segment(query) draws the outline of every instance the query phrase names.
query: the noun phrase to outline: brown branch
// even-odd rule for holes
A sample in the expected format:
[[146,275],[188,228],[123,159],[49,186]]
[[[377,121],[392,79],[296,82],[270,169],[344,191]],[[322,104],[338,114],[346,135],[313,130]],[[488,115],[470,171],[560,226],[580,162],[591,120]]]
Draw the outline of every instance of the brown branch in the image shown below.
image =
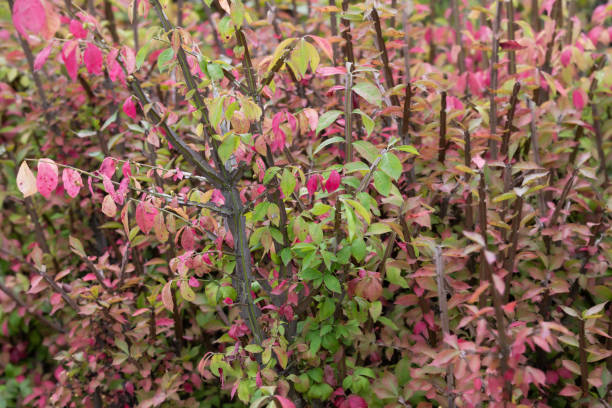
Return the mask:
[[[440,311],[440,318],[443,337],[450,336],[448,307],[447,300],[446,280],[444,274],[444,268],[442,252],[440,246],[436,246],[434,252],[434,260],[436,271],[437,285],[438,299]],[[447,394],[448,406],[450,408],[454,408],[455,406],[453,390],[454,386],[453,365],[449,364],[446,369]]]
[[441,95],[440,119],[439,136],[438,157],[438,161],[443,164],[444,164],[447,149],[446,132],[447,121],[446,117],[447,99],[447,92],[443,91]]
[[[383,63],[383,69],[387,90],[393,89],[395,85],[393,80],[392,71],[389,64],[389,59],[387,50],[384,38],[383,38],[381,25],[380,18],[377,11],[375,7],[372,9],[371,16],[374,23],[376,35],[376,41],[378,49],[381,54],[381,59]],[[399,99],[397,95],[394,94],[390,96],[391,101],[394,106],[401,106]]]
[[28,306],[26,305],[24,301],[19,298],[13,291],[4,284],[4,282],[0,281],[0,290],[6,294],[10,298],[19,306],[25,309],[29,313],[40,321],[47,326],[61,333],[66,333],[66,330],[59,324],[51,320],[44,316],[41,312],[37,310],[33,310]]
[[[516,107],[518,103],[518,96],[521,86],[519,82],[515,82],[511,96],[510,101],[510,107],[507,116],[504,132],[502,138],[502,142],[501,149],[500,153],[502,157],[507,157],[508,153],[510,137],[513,127],[513,121],[516,110]],[[508,157],[506,160],[509,161]]]
[[489,119],[491,139],[489,141],[489,146],[491,157],[495,160],[497,159],[498,151],[498,143],[496,138],[497,126],[497,105],[496,100],[498,84],[498,70],[497,65],[499,61],[498,53],[499,49],[499,33],[501,17],[502,5],[501,0],[497,0],[496,11],[492,32],[492,52],[490,66],[490,85],[489,94],[490,104]]

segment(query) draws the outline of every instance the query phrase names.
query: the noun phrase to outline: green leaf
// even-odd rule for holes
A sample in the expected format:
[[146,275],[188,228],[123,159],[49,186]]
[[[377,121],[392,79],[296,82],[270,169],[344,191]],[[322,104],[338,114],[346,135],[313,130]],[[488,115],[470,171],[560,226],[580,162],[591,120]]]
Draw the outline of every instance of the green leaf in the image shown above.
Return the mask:
[[331,291],[337,293],[341,293],[341,286],[339,280],[333,275],[329,274],[325,274],[324,277],[324,282],[326,287]]
[[393,179],[398,180],[402,173],[403,168],[400,161],[395,154],[391,153],[392,152],[388,152],[383,155],[379,165],[380,169],[383,171]]
[[319,317],[321,320],[325,320],[331,316],[332,316],[335,310],[335,303],[333,299],[334,298],[327,297],[321,306],[320,310]]
[[385,173],[381,171],[374,171],[374,185],[377,191],[382,195],[386,197],[389,195],[391,188],[391,180],[389,176]]
[[246,352],[247,351],[253,353],[259,353],[263,351],[263,349],[261,346],[254,344],[250,344],[245,347]]
[[284,169],[281,179],[280,186],[281,190],[283,193],[285,198],[289,198],[293,192],[296,185],[296,181],[295,177],[292,172],[287,169]]
[[218,152],[219,156],[223,163],[225,163],[235,151],[238,147],[240,142],[240,138],[236,135],[232,133],[226,137],[222,143],[219,147]]
[[162,72],[167,68],[166,65],[172,60],[174,56],[174,52],[172,48],[168,48],[159,54],[157,63],[158,65],[158,69]]
[[317,125],[315,134],[317,134],[321,131],[325,129],[335,122],[338,117],[342,114],[342,111],[338,110],[333,110],[325,113],[319,117],[318,123]]
[[394,150],[398,150],[416,155],[420,155],[416,148],[414,146],[410,145],[402,145],[394,148]]
[[182,281],[180,287],[180,291],[181,295],[186,301],[193,302],[195,299],[195,294],[194,292],[188,284],[187,281]]
[[322,215],[326,213],[332,209],[332,207],[326,204],[324,204],[320,202],[316,202],[313,207],[310,211],[310,213],[316,216],[318,216]]
[[309,268],[300,272],[299,274],[302,279],[308,281],[319,279],[323,276],[321,272],[320,271],[313,268]]
[[361,237],[357,237],[353,242],[351,246],[351,252],[354,258],[359,262],[360,262],[365,258],[366,252],[367,250],[365,241]]
[[369,82],[361,81],[363,82],[358,82],[352,87],[353,91],[370,103],[378,107],[382,107],[382,96],[379,89],[376,86]]
[[282,168],[274,166],[267,169],[266,170],[263,180],[264,185],[265,184],[268,184],[272,179],[281,169]]
[[381,223],[374,223],[369,226],[367,233],[367,235],[378,235],[386,233],[391,231],[391,229],[388,225]]
[[371,316],[373,321],[376,322],[380,316],[382,311],[382,303],[379,301],[373,301],[369,309],[370,316]]
[[315,155],[325,147],[331,144],[340,142],[344,142],[344,138],[339,136],[335,136],[324,141],[317,147],[313,153],[313,155]]
[[497,196],[496,197],[492,199],[492,202],[496,203],[507,200],[515,198],[517,194],[513,191],[510,191]]
[[146,44],[140,48],[136,56],[135,63],[136,61],[136,70],[140,69],[148,53],[149,49],[149,43]]
[[379,151],[374,145],[369,142],[362,140],[357,140],[352,143],[353,146],[358,153],[370,163],[374,163],[379,155]]
[[386,326],[394,330],[399,330],[396,324],[391,320],[386,317],[382,316],[381,316],[377,319]]
[[356,109],[352,112],[361,115],[363,124],[366,130],[368,137],[372,133],[375,123],[373,119],[368,115],[359,109]]
[[214,129],[218,126],[222,119],[223,115],[223,103],[226,96],[221,96],[214,99],[209,108],[210,121]]
[[361,215],[366,221],[369,225],[371,218],[369,211],[367,211],[363,205],[357,201],[349,199],[345,199],[345,201],[351,205],[359,215]]

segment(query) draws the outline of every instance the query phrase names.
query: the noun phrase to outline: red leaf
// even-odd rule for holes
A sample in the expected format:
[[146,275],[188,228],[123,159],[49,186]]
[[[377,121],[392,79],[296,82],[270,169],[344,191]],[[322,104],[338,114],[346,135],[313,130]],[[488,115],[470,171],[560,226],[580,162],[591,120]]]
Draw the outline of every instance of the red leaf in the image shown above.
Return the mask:
[[78,44],[76,40],[73,40],[66,43],[65,44],[62,49],[61,56],[64,63],[69,76],[74,82],[77,78],[78,66]]
[[525,49],[526,47],[521,45],[517,42],[513,40],[509,41],[499,42],[500,47],[505,50],[518,50]]
[[45,8],[40,0],[16,0],[13,5],[13,10],[12,10],[14,26],[21,35],[27,37],[29,32],[38,34],[45,28],[46,19]]
[[48,159],[41,159],[38,163],[38,171],[37,178],[36,182],[38,190],[46,199],[50,198],[51,193],[56,189],[58,182],[58,169],[56,165],[52,160]]
[[307,182],[307,189],[310,196],[313,196],[316,191],[318,186],[319,176],[320,175],[312,175]]
[[84,60],[87,70],[90,74],[99,75],[102,73],[103,55],[99,48],[93,44],[89,43],[84,53]]
[[73,198],[77,196],[81,187],[83,186],[83,184],[81,176],[78,172],[74,170],[69,168],[64,168],[62,175],[62,179],[64,188],[69,196]]
[[151,203],[147,202],[140,202],[136,208],[135,216],[137,225],[144,234],[148,234],[153,227],[155,222],[155,217],[158,211]]
[[339,174],[336,170],[332,170],[325,184],[325,188],[328,193],[330,193],[334,191],[338,188],[340,184],[341,178]]
[[129,117],[135,120],[137,119],[136,110],[136,108],[131,96],[124,101],[123,108],[124,113]]
[[576,88],[578,89],[575,89],[572,95],[573,101],[574,106],[576,110],[581,111],[583,110],[586,104],[587,98],[587,96],[584,90],[580,88]]
[[46,46],[36,57],[33,64],[35,72],[41,69],[44,65],[54,45],[54,42],[52,42]]
[[194,249],[195,247],[195,239],[193,231],[191,228],[187,227],[188,228],[185,228],[181,236],[181,245],[184,249],[189,251]]

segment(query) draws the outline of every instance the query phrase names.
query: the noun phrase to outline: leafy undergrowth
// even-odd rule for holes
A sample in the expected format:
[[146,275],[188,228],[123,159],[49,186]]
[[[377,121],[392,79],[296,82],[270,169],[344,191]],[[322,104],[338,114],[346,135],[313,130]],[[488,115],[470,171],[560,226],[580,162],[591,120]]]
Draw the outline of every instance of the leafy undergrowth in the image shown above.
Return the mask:
[[9,0],[0,7],[1,194],[0,198],[0,407],[28,406],[43,407],[339,407],[608,407],[612,396],[612,267],[610,158],[612,129],[611,4],[554,0],[539,2],[286,0],[118,1]]

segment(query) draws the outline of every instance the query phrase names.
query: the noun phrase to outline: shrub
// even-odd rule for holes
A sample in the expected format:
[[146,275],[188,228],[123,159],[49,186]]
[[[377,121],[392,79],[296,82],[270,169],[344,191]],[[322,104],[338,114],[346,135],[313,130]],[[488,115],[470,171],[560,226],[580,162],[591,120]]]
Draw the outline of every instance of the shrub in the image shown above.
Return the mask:
[[612,308],[610,216],[610,148],[612,71],[609,65],[612,7],[584,2],[468,2],[421,3],[390,1],[278,1],[128,2],[94,1],[10,0],[2,15],[2,165],[0,273],[0,406],[250,407],[530,407],[609,406],[612,380]]

